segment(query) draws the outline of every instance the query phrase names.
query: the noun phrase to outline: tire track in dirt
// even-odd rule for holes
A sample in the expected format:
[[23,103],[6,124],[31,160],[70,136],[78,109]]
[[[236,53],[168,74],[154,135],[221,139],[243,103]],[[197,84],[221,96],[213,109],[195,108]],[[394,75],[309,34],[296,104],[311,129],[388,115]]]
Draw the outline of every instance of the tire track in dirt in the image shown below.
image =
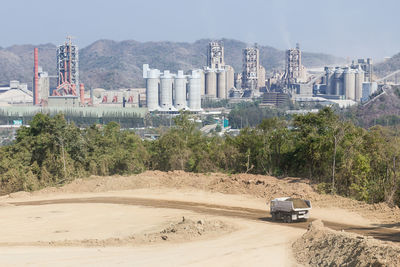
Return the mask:
[[[203,214],[231,217],[259,221],[265,221],[271,223],[278,223],[286,226],[307,229],[309,222],[299,222],[288,224],[284,224],[280,222],[274,222],[270,216],[267,210],[256,209],[233,206],[228,206],[204,203],[154,199],[122,197],[91,197],[89,198],[77,198],[59,199],[17,202],[8,203],[17,206],[32,206],[41,205],[64,204],[83,204],[87,203],[106,204],[133,205],[158,208],[163,208],[187,210]],[[338,223],[329,221],[323,221],[324,225],[334,230],[342,230],[366,236],[370,236],[385,241],[400,242],[400,231],[380,226],[373,227],[369,227]]]

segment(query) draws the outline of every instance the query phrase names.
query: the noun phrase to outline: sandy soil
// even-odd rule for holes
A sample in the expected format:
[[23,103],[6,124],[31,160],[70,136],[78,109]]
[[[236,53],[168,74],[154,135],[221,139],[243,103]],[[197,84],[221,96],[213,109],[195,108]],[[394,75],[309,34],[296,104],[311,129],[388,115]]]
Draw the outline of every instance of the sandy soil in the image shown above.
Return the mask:
[[[101,204],[55,204],[53,205],[29,206],[19,206],[15,207],[11,206],[0,208],[1,213],[0,230],[1,241],[0,245],[4,246],[13,245],[35,245],[35,242],[48,243],[52,243],[68,240],[83,240],[87,241],[91,240],[122,239],[130,237],[136,239],[144,235],[148,235],[162,231],[172,224],[180,222],[182,217],[189,218],[195,221],[204,220],[204,217],[200,217],[192,212],[171,209],[149,208],[127,205]],[[221,235],[231,230],[221,231],[224,229],[218,229]]]
[[[298,264],[292,252],[291,244],[306,232],[306,224],[285,225],[268,221],[268,201],[275,197],[288,196],[312,199],[312,218],[327,221],[339,228],[345,224],[356,225],[358,229],[385,224],[393,229],[397,227],[396,220],[400,218],[400,212],[385,205],[371,205],[340,197],[317,194],[307,181],[294,178],[278,179],[268,176],[211,174],[207,175],[178,172],[146,172],[137,176],[123,177],[92,177],[88,179],[78,179],[62,188],[47,188],[34,193],[20,192],[0,197],[0,266],[18,265],[57,266],[85,265],[162,266],[294,266]],[[147,199],[152,205],[139,204]],[[89,197],[103,201],[86,201]],[[33,201],[40,201],[33,205],[27,205]],[[70,200],[63,203],[62,199]],[[165,206],[160,204],[168,202]]]
[[[111,204],[60,204],[24,206],[15,206],[6,203],[20,201],[46,199],[46,197],[30,196],[21,193],[19,197],[2,201],[0,223],[0,266],[15,265],[60,266],[83,265],[159,266],[162,262],[162,266],[242,266],[246,264],[253,266],[297,266],[289,245],[304,233],[304,229],[295,228],[262,222],[200,214],[184,210],[151,208],[138,206]],[[160,191],[154,192],[141,190],[137,192],[133,191],[81,194],[67,194],[47,196],[47,199],[88,197],[92,196],[136,197],[146,195],[161,198]],[[181,193],[177,192],[175,198],[183,198],[187,201],[199,199],[200,195],[207,196],[207,201],[222,204],[242,203],[240,198],[204,192]],[[195,223],[205,229],[201,235],[197,234],[193,237],[192,229],[184,229],[182,234],[176,238],[170,234],[172,228],[182,221],[182,217]],[[208,222],[218,225],[218,229],[206,226]],[[173,192],[169,191],[167,198],[173,198]],[[161,239],[165,235],[169,236],[167,240]]]
[[[122,176],[104,177],[97,177],[93,176],[87,179],[78,179],[67,185],[60,188],[47,188],[33,193],[21,192],[15,193],[8,196],[0,197],[0,201],[5,198],[20,198],[26,196],[48,196],[66,193],[105,192],[127,190],[147,189],[158,190],[171,190],[173,195],[175,191],[189,193],[198,191],[233,195],[240,196],[243,200],[241,205],[247,205],[247,199],[259,199],[258,204],[264,208],[265,202],[277,197],[288,196],[310,199],[317,214],[317,208],[328,210],[335,209],[335,213],[343,211],[351,212],[352,216],[345,219],[348,223],[359,224],[359,223],[390,224],[395,228],[400,220],[400,210],[398,207],[392,208],[383,203],[373,205],[338,196],[324,195],[318,194],[309,183],[308,180],[293,178],[278,179],[274,177],[268,176],[244,174],[230,175],[218,173],[205,174],[187,173],[180,171],[169,172],[167,173],[156,171],[148,171],[138,175],[126,177]],[[344,217],[333,213],[332,217],[339,219]],[[322,212],[321,211],[320,216],[331,216]]]
[[384,242],[368,237],[358,235],[351,233],[335,231],[325,227],[319,219],[312,222],[307,232],[293,244],[295,255],[298,261],[310,266],[334,266],[346,266],[400,266],[400,246],[396,246],[391,242]]
[[46,248],[30,247],[20,247],[16,248],[10,247],[1,248],[0,257],[0,266],[33,264],[37,266],[108,266],[112,265],[127,266],[242,266],[297,266],[290,249],[290,243],[300,236],[303,231],[294,228],[271,225],[267,226],[263,223],[250,223],[246,221],[234,220],[244,228],[222,237],[194,242],[161,244],[132,247],[111,247],[89,248],[69,247],[65,248],[55,247]]

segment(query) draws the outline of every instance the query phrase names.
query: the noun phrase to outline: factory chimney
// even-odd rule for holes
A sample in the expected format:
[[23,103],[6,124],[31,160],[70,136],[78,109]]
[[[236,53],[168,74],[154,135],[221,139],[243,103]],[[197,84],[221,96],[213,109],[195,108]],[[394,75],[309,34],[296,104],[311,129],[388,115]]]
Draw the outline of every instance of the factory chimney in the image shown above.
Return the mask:
[[33,94],[34,98],[33,101],[33,105],[37,105],[39,104],[38,101],[38,70],[38,48],[34,48],[34,90]]
[[85,105],[84,90],[85,90],[84,85],[82,82],[80,85],[80,98],[81,106],[84,106]]

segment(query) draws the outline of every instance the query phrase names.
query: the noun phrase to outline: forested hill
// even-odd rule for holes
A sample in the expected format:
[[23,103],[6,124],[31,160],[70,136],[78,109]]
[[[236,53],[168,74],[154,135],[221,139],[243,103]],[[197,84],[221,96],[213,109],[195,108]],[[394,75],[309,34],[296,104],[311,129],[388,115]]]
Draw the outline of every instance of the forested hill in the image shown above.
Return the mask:
[[[174,71],[180,69],[187,70],[195,68],[200,68],[206,64],[206,55],[209,39],[202,39],[193,43],[175,42],[139,42],[130,40],[118,42],[110,40],[99,40],[88,46],[80,49],[80,79],[88,87],[110,89],[145,86],[142,77],[142,65],[148,63],[152,68],[167,69]],[[0,84],[6,84],[11,80],[18,80],[28,83],[31,88],[33,69],[33,45],[17,45],[6,48],[0,48]],[[248,44],[240,41],[229,39],[223,39],[225,50],[225,60],[227,64],[232,65],[237,72],[242,70],[242,51]],[[259,46],[261,62],[267,70],[284,68],[285,52],[268,46]],[[52,44],[39,45],[39,63],[50,75],[54,75],[56,70],[56,46]],[[307,67],[315,67],[344,62],[344,59],[325,54],[303,52],[303,64]]]
[[374,68],[374,71],[377,76],[378,77],[382,77],[400,69],[400,53],[397,54],[393,56],[389,59],[383,62],[376,64]]
[[367,128],[375,125],[392,126],[400,124],[400,86],[388,86],[383,91],[375,93],[378,95],[364,105],[358,105],[350,108],[345,111],[344,117],[350,119],[360,126]]

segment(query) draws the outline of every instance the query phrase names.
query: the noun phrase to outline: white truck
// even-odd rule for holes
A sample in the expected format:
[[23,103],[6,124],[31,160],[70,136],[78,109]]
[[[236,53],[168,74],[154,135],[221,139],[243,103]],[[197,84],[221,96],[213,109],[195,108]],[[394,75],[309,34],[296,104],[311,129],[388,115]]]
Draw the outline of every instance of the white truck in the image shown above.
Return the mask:
[[270,203],[270,212],[273,220],[282,220],[287,223],[290,223],[294,221],[302,220],[306,221],[309,217],[311,208],[311,202],[308,200],[298,199],[300,198],[281,197],[283,198],[277,198],[273,199]]

